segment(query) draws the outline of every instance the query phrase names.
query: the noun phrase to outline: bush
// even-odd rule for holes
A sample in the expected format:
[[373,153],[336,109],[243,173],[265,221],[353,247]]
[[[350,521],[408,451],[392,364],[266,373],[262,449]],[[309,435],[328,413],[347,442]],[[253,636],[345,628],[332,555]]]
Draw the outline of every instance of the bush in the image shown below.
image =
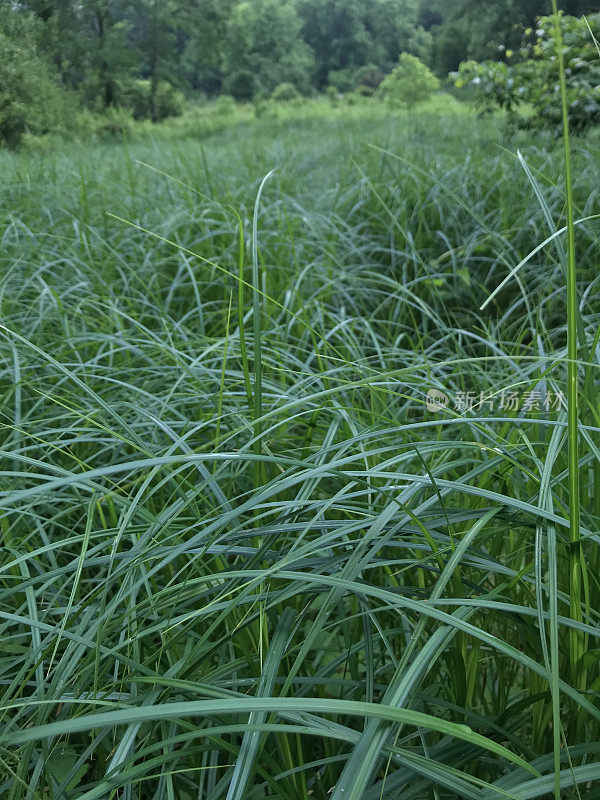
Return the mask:
[[353,68],[344,68],[346,69],[333,70],[328,73],[328,84],[334,87],[338,93],[344,94],[353,91],[355,86],[356,72]]
[[17,145],[26,133],[36,136],[46,133],[61,123],[65,117],[63,95],[50,76],[48,65],[37,52],[35,23],[27,18],[4,20],[0,32],[0,141],[10,145]]
[[135,120],[145,119],[149,117],[149,107],[150,81],[146,80],[129,80],[120,82],[117,88],[116,99],[118,107],[129,110]]
[[310,94],[313,84],[313,78],[316,68],[314,56],[311,50],[304,42],[300,42],[292,51],[284,55],[268,74],[263,76],[262,85],[266,88],[272,88],[271,79],[276,86],[285,83],[292,84],[301,96]]
[[[511,114],[511,120],[530,127],[543,126],[558,129],[562,126],[562,118],[553,17],[544,17],[539,20],[536,30],[526,30],[522,47],[516,55],[508,50],[507,57],[516,59],[514,64],[489,61],[481,62],[469,61],[461,63],[457,72],[450,74],[456,86],[475,92],[476,101],[483,113],[502,107]],[[570,121],[573,129],[581,129],[592,124],[600,124],[600,60],[590,30],[597,39],[600,35],[600,13],[584,19],[561,15],[561,25],[564,42],[565,72]],[[526,106],[532,107],[533,113],[522,117],[516,113]]]
[[[363,94],[372,94],[377,90],[384,79],[384,73],[375,65],[371,64],[360,68],[356,73],[355,78],[355,88]],[[370,92],[365,90],[371,90]]]
[[251,70],[241,69],[232,72],[226,75],[223,82],[223,90],[236,101],[241,101],[250,100],[257,94],[260,89],[259,83],[257,77]]
[[289,102],[298,99],[300,96],[299,92],[293,84],[289,82],[279,83],[272,93],[271,99],[276,102]]
[[404,52],[399,57],[399,64],[382,82],[379,88],[379,92],[391,106],[404,106],[411,108],[421,102],[426,102],[439,87],[439,81],[427,66],[416,57]]
[[162,120],[168,118],[177,117],[182,115],[185,109],[185,97],[181,91],[167,81],[159,81],[156,91],[155,100],[155,107],[156,121]]
[[480,109],[484,114],[500,107],[511,112],[520,101],[526,90],[514,86],[514,80],[510,73],[507,63],[490,61],[482,62],[471,61],[461,62],[458,72],[450,73],[455,85],[459,89],[472,91]]
[[92,131],[93,135],[101,139],[121,139],[129,136],[132,130],[132,125],[133,119],[131,114],[128,110],[111,107],[101,114],[95,116],[95,118]]
[[236,109],[236,101],[231,95],[223,94],[217,98],[213,105],[214,112],[222,116],[230,116],[234,114]]
[[376,90],[369,86],[363,84],[359,84],[355,90],[355,94],[359,95],[363,97],[372,97],[376,94]]
[[[150,80],[137,79],[121,82],[117,88],[117,106],[130,111],[136,120],[152,118],[151,97],[152,84]],[[181,116],[185,107],[185,100],[183,94],[167,81],[159,81],[156,90],[154,101],[154,120],[159,121],[171,117]]]

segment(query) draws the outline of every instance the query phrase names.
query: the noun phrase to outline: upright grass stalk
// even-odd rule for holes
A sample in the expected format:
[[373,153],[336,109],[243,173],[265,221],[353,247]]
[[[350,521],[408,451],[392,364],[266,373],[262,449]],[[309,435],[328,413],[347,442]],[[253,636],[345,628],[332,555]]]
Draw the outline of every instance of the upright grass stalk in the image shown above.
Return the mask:
[[[230,295],[227,315],[226,330],[220,382],[217,410],[217,416],[215,438],[215,449],[219,446],[221,422],[222,417],[223,399],[226,373],[227,359],[231,313],[231,309],[233,296],[233,290],[231,290]],[[213,467],[213,471],[217,468],[216,461]],[[240,281],[240,286],[244,285]]]
[[[262,397],[262,357],[261,306],[261,285],[259,269],[258,244],[258,215],[263,188],[273,172],[272,170],[263,178],[257,193],[254,209],[252,233],[252,292],[253,314],[253,370],[254,374],[253,397],[253,452],[256,458],[253,463],[253,478],[255,491],[265,482],[266,470],[261,457],[263,450],[262,434],[263,430],[262,416],[263,412]],[[263,666],[263,648],[268,647],[268,627],[266,623],[265,605],[261,600],[260,605],[259,630],[259,647],[261,670]],[[259,536],[254,541],[257,552],[261,549],[264,540]],[[256,525],[260,525],[258,509],[255,509]],[[263,595],[264,586],[261,582],[258,594]]]
[[245,313],[244,290],[245,285],[244,272],[244,238],[243,225],[241,219],[238,214],[239,232],[239,243],[238,266],[239,275],[238,286],[238,322],[239,328],[240,350],[246,397],[250,413],[252,413],[253,404],[252,391],[246,345],[244,315]]
[[[580,527],[580,498],[579,475],[578,409],[577,320],[578,315],[573,190],[568,108],[562,34],[558,9],[556,0],[552,0],[559,71],[563,129],[565,185],[567,218],[567,346],[568,364],[567,371],[568,433],[568,477],[569,499],[569,581],[570,615],[575,622],[582,623],[582,557]],[[585,687],[585,671],[582,664],[584,638],[581,631],[571,628],[569,635],[569,647],[570,667],[575,687],[580,690]]]
[[262,352],[261,329],[261,299],[258,250],[258,215],[261,197],[264,186],[273,173],[272,169],[263,179],[259,187],[255,202],[252,235],[252,283],[253,289],[252,293],[253,311],[253,368],[254,376],[253,399],[254,445],[254,453],[257,458],[254,464],[254,479],[255,487],[259,487],[264,470],[259,458],[262,452],[262,425],[261,421],[262,413]]

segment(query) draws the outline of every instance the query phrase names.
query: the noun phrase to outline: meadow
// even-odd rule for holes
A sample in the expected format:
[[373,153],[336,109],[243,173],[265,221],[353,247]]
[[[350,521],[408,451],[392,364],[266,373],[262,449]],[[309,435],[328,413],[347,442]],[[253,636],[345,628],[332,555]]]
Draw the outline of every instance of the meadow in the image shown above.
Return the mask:
[[[9,800],[219,800],[397,800],[598,797],[600,736],[600,539],[598,204],[600,139],[595,132],[572,139],[580,398],[577,465],[581,538],[573,542],[567,440],[567,261],[562,143],[552,134],[511,131],[500,114],[484,118],[447,96],[415,112],[393,112],[371,101],[294,104],[256,118],[251,108],[208,116],[204,129],[190,116],[154,127],[142,124],[123,141],[29,142],[19,152],[0,151],[2,416],[0,622],[0,796]],[[445,410],[427,402],[431,389],[448,398]]]

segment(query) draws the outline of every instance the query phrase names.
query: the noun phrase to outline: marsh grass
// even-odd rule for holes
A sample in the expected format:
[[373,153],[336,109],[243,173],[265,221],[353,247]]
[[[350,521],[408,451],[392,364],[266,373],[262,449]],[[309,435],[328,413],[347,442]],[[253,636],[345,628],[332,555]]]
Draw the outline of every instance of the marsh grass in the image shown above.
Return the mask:
[[[0,791],[6,797],[154,800],[472,798],[594,797],[600,772],[598,523],[598,321],[597,230],[598,144],[593,138],[573,140],[572,186],[566,192],[560,143],[508,136],[495,121],[424,110],[406,123],[352,112],[343,126],[337,118],[262,120],[224,130],[204,143],[176,139],[2,156],[2,464],[0,498],[3,544],[0,590],[2,721]],[[581,404],[574,429],[572,410],[427,412],[426,391],[493,393],[564,389],[578,356]],[[580,590],[573,584],[574,553],[582,569]],[[573,471],[580,479],[579,511],[573,501]],[[566,196],[568,228],[578,236],[563,244]],[[574,513],[581,519],[574,549]],[[512,271],[514,276],[479,310]]]

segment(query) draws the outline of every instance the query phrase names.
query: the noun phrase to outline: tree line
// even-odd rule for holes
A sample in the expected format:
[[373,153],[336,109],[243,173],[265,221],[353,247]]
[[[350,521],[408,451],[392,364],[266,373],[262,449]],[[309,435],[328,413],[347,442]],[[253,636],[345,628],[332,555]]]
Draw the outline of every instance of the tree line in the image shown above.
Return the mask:
[[[236,100],[248,100],[271,93],[280,83],[292,84],[304,95],[330,87],[342,92],[377,85],[396,63],[401,52],[417,55],[439,76],[445,76],[466,59],[501,58],[504,50],[517,46],[524,29],[533,26],[537,17],[549,12],[549,0],[407,0],[83,0],[0,0],[0,76],[5,88],[13,79],[17,89],[34,80],[43,83],[45,69],[53,84],[76,93],[83,105],[98,111],[115,105],[132,109],[136,115],[156,120],[169,113],[169,104],[177,103],[174,92],[232,95]],[[593,11],[597,4],[585,0],[564,0],[562,6],[567,13],[579,15]],[[2,114],[2,91],[0,87],[0,119]]]

